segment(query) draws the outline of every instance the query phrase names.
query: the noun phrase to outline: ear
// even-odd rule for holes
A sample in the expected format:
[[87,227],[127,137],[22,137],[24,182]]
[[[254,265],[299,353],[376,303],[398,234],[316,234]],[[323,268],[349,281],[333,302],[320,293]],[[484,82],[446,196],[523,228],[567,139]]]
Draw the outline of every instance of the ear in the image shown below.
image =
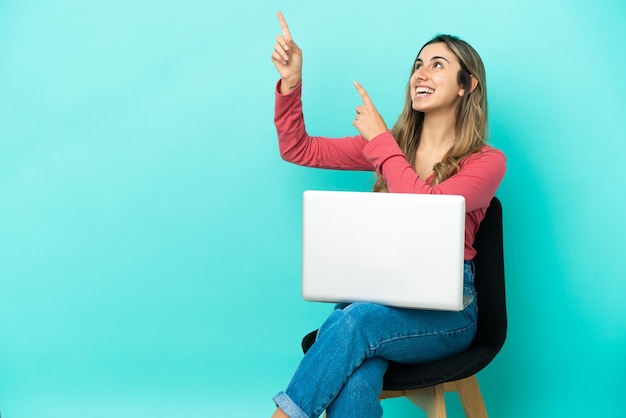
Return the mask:
[[474,76],[471,74],[470,73],[471,84],[470,93],[474,91],[478,85],[478,79]]
[[[478,85],[478,79],[471,74],[470,75],[470,80],[471,84],[470,85],[470,89],[469,93],[473,92]],[[465,94],[465,89],[461,88],[459,91],[459,96],[464,96]]]

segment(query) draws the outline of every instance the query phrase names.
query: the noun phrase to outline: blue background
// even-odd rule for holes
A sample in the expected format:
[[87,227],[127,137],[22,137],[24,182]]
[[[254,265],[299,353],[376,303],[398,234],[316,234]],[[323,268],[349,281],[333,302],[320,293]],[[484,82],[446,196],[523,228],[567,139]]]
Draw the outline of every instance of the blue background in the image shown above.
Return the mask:
[[[508,172],[498,194],[503,201],[510,333],[502,353],[478,377],[491,416],[508,418],[608,416],[625,415],[623,375],[626,371],[626,275],[624,271],[626,148],[624,129],[626,3],[619,1],[468,1],[424,2],[393,0],[382,2],[343,1],[255,2],[76,0],[26,1],[2,0],[0,8],[0,407],[5,418],[26,417],[269,416],[273,408],[271,397],[285,386],[301,356],[299,342],[304,333],[317,327],[330,310],[330,305],[303,302],[299,294],[301,193],[306,189],[370,190],[371,174],[324,171],[291,166],[279,158],[272,119],[276,73],[269,58],[279,26],[274,12],[282,9],[304,54],[304,106],[310,133],[333,136],[353,134],[351,121],[358,98],[351,81],[360,80],[391,127],[399,114],[412,60],[422,44],[437,33],[454,33],[469,41],[481,53],[487,68],[492,143],[508,155]],[[403,417],[415,412],[407,400],[384,401],[385,415]],[[457,398],[449,396],[450,417],[461,416]]]

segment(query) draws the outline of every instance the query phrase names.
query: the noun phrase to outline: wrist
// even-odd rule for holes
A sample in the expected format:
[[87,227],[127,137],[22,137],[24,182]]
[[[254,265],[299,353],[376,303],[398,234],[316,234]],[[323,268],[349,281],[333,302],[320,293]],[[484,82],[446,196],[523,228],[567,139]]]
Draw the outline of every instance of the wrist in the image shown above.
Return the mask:
[[289,78],[281,78],[280,90],[281,94],[286,94],[290,92],[299,85],[301,81],[301,77],[291,77]]

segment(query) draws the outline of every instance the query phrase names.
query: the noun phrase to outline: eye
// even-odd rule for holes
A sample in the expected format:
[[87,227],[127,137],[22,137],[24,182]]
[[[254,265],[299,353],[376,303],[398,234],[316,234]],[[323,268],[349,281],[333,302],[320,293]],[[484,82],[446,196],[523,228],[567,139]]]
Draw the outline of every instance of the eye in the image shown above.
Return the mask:
[[433,64],[434,69],[435,68],[436,68],[440,69],[444,67],[443,66],[441,62],[437,61]]
[[422,63],[420,62],[416,62],[414,68],[416,70],[420,69],[422,67]]

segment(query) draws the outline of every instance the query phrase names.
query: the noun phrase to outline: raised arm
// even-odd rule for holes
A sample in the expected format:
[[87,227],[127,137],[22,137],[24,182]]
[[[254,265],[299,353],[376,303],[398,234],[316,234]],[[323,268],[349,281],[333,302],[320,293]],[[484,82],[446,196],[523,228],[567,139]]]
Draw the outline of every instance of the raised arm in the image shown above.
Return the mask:
[[372,171],[373,167],[363,155],[363,150],[366,140],[361,136],[338,138],[315,137],[309,136],[306,130],[302,110],[301,93],[302,83],[302,51],[293,40],[287,23],[282,13],[278,11],[278,17],[282,32],[277,36],[272,55],[272,60],[280,76],[280,80],[277,86],[275,112],[275,124],[277,131],[281,155],[284,160],[300,165],[311,167],[347,170]]

